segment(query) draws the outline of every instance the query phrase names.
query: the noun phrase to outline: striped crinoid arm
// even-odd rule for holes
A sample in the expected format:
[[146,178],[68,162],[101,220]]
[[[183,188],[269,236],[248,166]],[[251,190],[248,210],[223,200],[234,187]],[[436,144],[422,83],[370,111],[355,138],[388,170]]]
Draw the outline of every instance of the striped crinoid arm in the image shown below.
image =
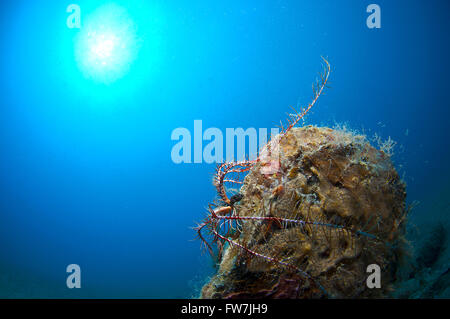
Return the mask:
[[[227,194],[225,183],[238,184],[242,184],[242,180],[238,177],[231,177],[230,174],[235,173],[240,174],[249,171],[256,162],[260,162],[262,158],[266,157],[271,158],[271,154],[277,146],[277,141],[270,141],[261,149],[259,157],[253,161],[248,160],[231,162],[225,162],[217,166],[215,175],[213,181],[215,188],[216,186],[217,193],[221,200],[227,205],[231,205],[233,204]],[[285,129],[281,123],[281,130],[280,137],[285,136],[310,110],[316,103],[318,99],[327,85],[331,69],[328,61],[322,57],[324,64],[324,70],[319,74],[319,78],[315,84],[313,84],[313,98],[310,104],[304,109],[298,112],[294,109],[294,114],[289,114],[288,124]]]
[[[306,220],[298,218],[287,218],[271,216],[240,216],[224,214],[219,214],[211,213],[211,219],[217,221],[215,225],[224,225],[226,221],[231,221],[243,223],[258,223],[257,233],[265,234],[255,242],[249,241],[240,236],[232,238],[222,233],[220,227],[214,229],[210,229],[216,241],[221,243],[221,247],[227,244],[237,250],[239,256],[245,259],[246,266],[252,259],[253,267],[262,262],[262,265],[267,264],[287,269],[296,273],[312,282],[326,297],[332,297],[320,283],[320,278],[313,275],[306,271],[301,265],[301,260],[297,260],[283,250],[276,249],[273,242],[266,241],[273,237],[276,231],[287,232],[295,229],[297,232],[291,232],[285,237],[281,237],[285,240],[299,241],[299,232],[306,235],[305,240],[312,242],[316,240],[318,234],[323,234],[322,238],[328,242],[329,247],[336,250],[336,254],[340,254],[347,257],[350,251],[352,255],[359,251],[360,247],[365,245],[365,241],[357,245],[357,242],[363,238],[372,241],[376,241],[382,243],[386,242],[371,233],[360,230],[356,230],[352,226],[336,224],[326,221],[320,221]],[[349,243],[348,247],[339,252],[340,246],[344,241]]]
[[227,194],[227,190],[225,186],[226,183],[234,184],[238,185],[242,184],[242,180],[239,175],[250,170],[254,166],[255,161],[238,161],[234,162],[227,162],[220,164],[217,166],[213,181],[214,186],[216,187],[217,193],[221,200],[227,205],[231,205],[233,204]]
[[212,221],[208,218],[206,220],[201,223],[200,223],[195,227],[192,228],[197,232],[197,238],[201,240],[201,250],[207,250],[212,257],[214,254],[213,249],[209,242],[208,241],[204,236],[202,232],[202,231],[205,227],[207,230]]
[[296,266],[284,261],[277,258],[266,255],[255,251],[251,249],[244,244],[239,243],[239,242],[228,237],[222,235],[218,232],[216,230],[212,230],[213,233],[216,239],[224,243],[228,243],[229,246],[236,248],[250,257],[259,259],[269,263],[279,265],[299,274],[305,278],[310,280],[313,283],[327,296],[329,296],[327,292],[320,283],[309,274],[305,271]]
[[[197,237],[201,240],[202,244],[202,250],[207,250],[211,256],[214,256],[214,252],[212,244],[220,244],[219,239],[214,233],[218,230],[225,229],[227,228],[223,226],[227,226],[233,222],[228,220],[222,220],[215,217],[220,216],[224,216],[232,214],[232,207],[228,206],[214,207],[213,203],[208,205],[208,214],[206,218],[200,223],[195,227],[192,228],[197,232]],[[213,234],[213,237],[210,244],[207,239],[203,233],[203,229],[208,232],[208,236]]]
[[212,218],[219,220],[229,220],[242,221],[266,222],[273,223],[279,226],[280,229],[286,229],[292,227],[298,227],[302,228],[309,227],[314,227],[328,229],[332,232],[342,234],[342,236],[348,236],[363,237],[390,245],[376,235],[368,232],[361,229],[355,229],[349,226],[344,225],[334,224],[330,222],[324,221],[319,221],[298,219],[277,217],[271,216],[238,216],[232,215],[228,216],[216,215],[213,214]]
[[213,230],[214,235],[219,239],[223,241],[228,243],[231,247],[235,247],[252,256],[255,257],[261,258],[269,262],[273,263],[277,263],[286,267],[290,269],[298,271],[309,278],[311,277],[306,273],[294,266],[290,264],[269,256],[264,255],[252,250],[243,244],[240,243],[235,240],[232,239],[224,236],[215,230]]
[[329,77],[331,70],[330,64],[329,64],[328,60],[322,57],[324,63],[322,72],[319,73],[319,77],[317,81],[312,84],[313,96],[312,100],[307,107],[299,111],[295,110],[292,106],[294,113],[288,114],[289,118],[287,120],[287,125],[285,128],[281,122],[281,131],[280,135],[283,137],[302,119],[303,119],[306,115],[316,103],[319,98],[322,94],[324,89],[327,85]]

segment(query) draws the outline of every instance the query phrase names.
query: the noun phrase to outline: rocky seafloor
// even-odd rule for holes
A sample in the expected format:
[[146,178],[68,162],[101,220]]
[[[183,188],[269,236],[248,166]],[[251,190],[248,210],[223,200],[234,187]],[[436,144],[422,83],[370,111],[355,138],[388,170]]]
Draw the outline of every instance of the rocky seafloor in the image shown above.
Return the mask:
[[398,270],[393,292],[389,296],[393,298],[406,298],[410,299],[425,298],[450,298],[450,250],[448,244],[449,237],[448,235],[449,225],[448,218],[443,217],[431,222],[409,223],[408,228],[407,237],[410,244],[410,254],[407,259]]

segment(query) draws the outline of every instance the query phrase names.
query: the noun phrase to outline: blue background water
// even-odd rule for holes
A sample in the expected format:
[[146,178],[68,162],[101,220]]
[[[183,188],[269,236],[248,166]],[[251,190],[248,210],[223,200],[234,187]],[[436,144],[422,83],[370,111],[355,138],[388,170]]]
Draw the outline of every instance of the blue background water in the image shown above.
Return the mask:
[[[448,85],[449,57],[449,1],[376,1],[381,7],[382,29],[368,29],[366,7],[371,1],[179,1],[114,1],[128,10],[144,40],[137,59],[123,78],[109,85],[99,84],[83,77],[75,62],[73,42],[78,30],[66,28],[67,3],[59,1],[16,1],[0,6],[0,60],[0,297],[135,297],[168,298],[192,296],[212,270],[209,258],[201,255],[191,227],[205,215],[205,206],[216,196],[211,182],[212,164],[173,164],[170,155],[174,143],[169,137],[176,127],[186,127],[192,131],[194,119],[202,119],[204,128],[270,128],[279,123],[291,105],[308,103],[311,96],[311,84],[320,68],[320,55],[328,56],[332,67],[331,86],[308,117],[307,124],[328,125],[346,122],[352,128],[393,138],[400,145],[394,158],[408,185],[408,201],[420,200],[422,204],[413,214],[418,226],[424,220],[436,218],[449,211]],[[66,289],[66,265],[78,263],[82,270],[82,289]],[[79,1],[83,17],[107,1]]]

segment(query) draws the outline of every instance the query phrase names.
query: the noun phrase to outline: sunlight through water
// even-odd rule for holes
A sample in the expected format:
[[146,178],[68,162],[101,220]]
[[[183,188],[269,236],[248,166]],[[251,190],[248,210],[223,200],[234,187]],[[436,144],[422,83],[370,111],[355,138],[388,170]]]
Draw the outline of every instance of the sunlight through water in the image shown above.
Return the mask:
[[136,34],[136,28],[132,20],[124,8],[114,4],[111,4],[100,7],[91,14],[87,16],[76,39],[75,46],[75,56],[79,67],[85,77],[94,80],[95,82],[112,83],[126,75],[130,68],[132,63],[136,58],[139,48],[139,40]]

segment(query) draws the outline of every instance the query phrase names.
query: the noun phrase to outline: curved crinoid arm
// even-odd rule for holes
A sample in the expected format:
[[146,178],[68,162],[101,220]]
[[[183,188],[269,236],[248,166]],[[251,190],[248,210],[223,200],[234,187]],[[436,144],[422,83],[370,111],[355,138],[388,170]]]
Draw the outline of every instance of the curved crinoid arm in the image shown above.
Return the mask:
[[[206,248],[212,257],[214,254],[212,244],[216,244],[220,249],[220,243],[219,238],[214,234],[219,230],[223,229],[227,230],[227,235],[232,227],[233,220],[224,220],[218,217],[231,216],[233,212],[233,208],[230,206],[214,207],[211,203],[208,207],[208,215],[203,222],[200,223],[195,227],[192,228],[197,232],[197,237],[201,240],[202,244],[202,248]],[[207,231],[209,236],[213,236],[211,245],[203,234],[203,230]]]
[[199,238],[200,239],[202,244],[201,247],[202,249],[205,248],[207,249],[211,256],[213,256],[214,255],[213,250],[211,246],[207,240],[205,238],[202,233],[202,231],[204,228],[209,226],[211,222],[212,221],[208,218],[207,220],[199,224],[195,227],[192,228],[196,231],[197,231],[197,238]]
[[235,178],[231,178],[227,175],[234,173],[243,173],[249,171],[254,164],[254,161],[239,161],[235,162],[226,162],[218,165],[216,169],[216,173],[214,177],[213,183],[216,188],[218,194],[221,199],[227,206],[232,204],[227,194],[227,191],[225,187],[225,183],[231,183],[240,184],[243,182]]
[[235,230],[235,228],[233,225],[234,219],[226,219],[220,218],[218,217],[230,216],[234,216],[234,208],[231,206],[224,206],[214,209],[210,209],[210,214],[211,214],[210,218],[215,221],[215,226],[216,224],[215,230],[223,230],[226,237],[230,236]]
[[280,136],[285,136],[290,130],[293,127],[302,119],[305,117],[305,116],[315,104],[322,93],[324,89],[327,85],[331,69],[329,62],[322,56],[324,63],[322,72],[319,73],[319,79],[312,85],[313,93],[313,98],[307,107],[303,109],[299,112],[293,108],[294,114],[289,114],[288,123],[286,129],[281,122],[281,131]]

